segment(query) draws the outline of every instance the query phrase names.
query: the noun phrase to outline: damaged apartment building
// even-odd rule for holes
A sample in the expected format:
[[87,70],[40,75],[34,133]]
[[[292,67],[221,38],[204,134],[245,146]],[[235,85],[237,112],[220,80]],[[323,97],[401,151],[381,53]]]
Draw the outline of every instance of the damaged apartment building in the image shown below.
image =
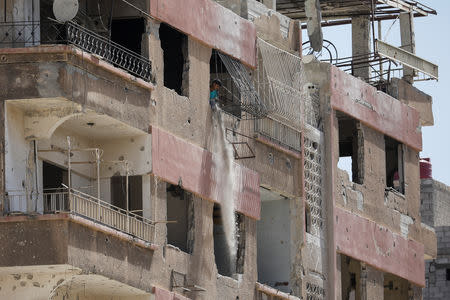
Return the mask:
[[[437,14],[433,9],[414,1],[394,0],[6,0],[0,2],[0,194],[0,299],[137,299],[321,300],[326,299],[422,299],[422,289],[425,285],[425,260],[436,257],[436,238],[434,230],[421,222],[419,155],[422,148],[421,126],[433,126],[432,99],[412,85],[418,80],[438,79],[438,66],[415,55],[414,18]],[[352,56],[339,59],[335,45],[322,37],[325,26],[352,25],[348,43]],[[382,41],[380,25],[398,19],[401,45],[395,46]],[[214,106],[209,104],[212,81],[220,82]],[[341,160],[351,165],[348,171],[337,168]]]

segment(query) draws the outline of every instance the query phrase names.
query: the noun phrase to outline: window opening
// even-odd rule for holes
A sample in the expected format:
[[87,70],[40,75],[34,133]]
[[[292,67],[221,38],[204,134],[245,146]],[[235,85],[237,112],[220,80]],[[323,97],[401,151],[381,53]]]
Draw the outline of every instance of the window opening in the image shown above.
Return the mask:
[[386,186],[395,190],[403,194],[404,192],[404,172],[403,165],[404,161],[403,152],[403,144],[385,135],[385,149],[386,171]]
[[43,187],[44,195],[43,199],[44,203],[44,212],[57,211],[62,211],[68,209],[68,200],[66,196],[58,197],[58,201],[53,201],[46,193],[53,194],[64,192],[65,189],[63,185],[68,186],[68,171],[64,169],[50,163],[43,161],[42,175],[43,181]]
[[446,271],[446,280],[449,281],[450,281],[450,268],[447,268]]
[[261,101],[259,96],[255,88],[251,77],[251,73],[242,63],[235,59],[216,50],[213,50],[210,62],[210,74],[211,84],[215,81],[220,81],[221,85],[219,90],[217,103],[222,110],[239,118],[244,119],[251,119],[264,117],[268,114],[265,106]]
[[244,224],[245,216],[236,212],[236,238],[237,248],[236,259],[235,261],[231,261],[222,221],[221,207],[215,203],[213,210],[213,225],[214,247],[215,260],[218,271],[219,274],[230,277],[235,274],[243,274],[244,268],[245,240],[245,226]]
[[338,167],[342,168],[347,171],[349,171],[350,178],[353,183],[363,184],[364,178],[364,165],[363,161],[364,155],[364,138],[360,122],[346,115],[339,113],[338,117],[339,137],[339,158]]
[[45,161],[43,161],[43,188],[44,190],[48,189],[52,189],[63,188],[63,184],[67,186],[68,182],[68,171],[55,165],[49,163]]
[[311,233],[311,213],[310,208],[308,204],[305,204],[305,230],[307,233]]
[[164,23],[161,23],[159,33],[164,60],[164,86],[175,91],[180,95],[188,96],[188,73],[189,69],[188,58],[188,40],[187,36]]
[[184,190],[178,185],[167,184],[166,192],[167,198],[167,221],[176,221],[167,223],[167,243],[174,246],[187,253],[192,253],[193,247],[194,209],[193,207],[192,194]]
[[[142,198],[142,176],[128,176],[128,192],[129,210],[134,213],[138,215],[142,216],[143,203]],[[111,201],[113,205],[126,210],[126,193],[127,189],[126,184],[126,176],[112,176],[111,179]]]
[[240,98],[241,96],[239,91],[235,85],[230,75],[217,50],[213,49],[212,54],[210,61],[210,71],[211,85],[216,81],[221,83],[217,99],[217,104],[222,110],[239,118],[241,118],[241,112]]
[[141,49],[142,45],[142,36],[145,31],[145,22],[143,18],[133,18],[131,19],[113,19],[111,27],[111,40],[128,49],[138,54],[142,53]]

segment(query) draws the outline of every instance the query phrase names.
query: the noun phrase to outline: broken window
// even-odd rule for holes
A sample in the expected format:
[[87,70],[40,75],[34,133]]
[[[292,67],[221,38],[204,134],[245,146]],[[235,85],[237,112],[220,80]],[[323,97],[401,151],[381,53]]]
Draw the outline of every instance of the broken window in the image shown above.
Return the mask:
[[360,122],[344,114],[340,113],[338,115],[339,139],[339,158],[338,167],[349,171],[352,182],[360,184],[363,184],[364,176],[364,164],[363,160],[364,156],[364,138]]
[[[210,74],[211,84],[215,81],[219,80],[221,85],[218,93],[217,102],[218,106],[224,111],[237,117],[246,119],[256,117],[263,117],[267,115],[267,110],[260,100],[258,93],[256,91],[249,72],[243,64],[237,60],[214,49],[210,61]],[[246,112],[252,116],[247,116]]]
[[127,200],[128,202],[128,210],[129,210],[138,215],[142,216],[143,203],[142,198],[142,176],[128,176],[128,200],[127,197],[127,183],[126,176],[115,176],[111,177],[111,204],[120,208],[127,210]]
[[231,261],[231,259],[223,225],[221,209],[219,205],[215,204],[213,211],[213,225],[214,247],[215,260],[218,271],[219,274],[230,277],[235,274],[243,274],[244,268],[245,238],[245,226],[244,224],[245,216],[237,212],[235,221],[236,225],[236,244],[237,248],[235,261]]
[[163,51],[164,65],[164,86],[175,91],[180,95],[189,96],[188,85],[189,87],[188,76],[189,69],[188,54],[188,40],[187,36],[166,24],[161,23],[159,31],[159,34],[161,42],[161,47]]
[[386,173],[386,187],[394,189],[399,192],[403,194],[404,192],[404,171],[403,167],[404,161],[403,152],[403,144],[385,135],[385,151]]
[[184,190],[178,185],[167,184],[166,192],[167,198],[167,219],[170,223],[167,223],[167,243],[174,246],[187,253],[192,253],[194,239],[193,235],[194,223],[194,209],[193,205],[192,194]]

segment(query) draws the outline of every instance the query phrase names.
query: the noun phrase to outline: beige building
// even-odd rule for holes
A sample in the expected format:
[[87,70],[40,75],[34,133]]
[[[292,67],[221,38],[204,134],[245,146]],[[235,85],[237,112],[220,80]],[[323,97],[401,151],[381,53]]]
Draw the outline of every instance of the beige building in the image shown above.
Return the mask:
[[[159,299],[308,299],[423,299],[425,259],[436,257],[436,232],[421,222],[419,160],[422,143],[421,127],[433,125],[432,98],[413,86],[414,80],[437,79],[439,67],[415,55],[414,18],[437,13],[431,8],[408,1],[224,0],[17,0],[0,2],[0,170],[0,239],[0,299]],[[323,39],[322,26],[352,24],[352,57],[338,59],[333,43]],[[376,31],[380,22],[400,19],[400,48],[384,42]],[[218,95],[211,97],[212,81],[219,82]],[[346,172],[338,168],[344,161],[350,166]]]

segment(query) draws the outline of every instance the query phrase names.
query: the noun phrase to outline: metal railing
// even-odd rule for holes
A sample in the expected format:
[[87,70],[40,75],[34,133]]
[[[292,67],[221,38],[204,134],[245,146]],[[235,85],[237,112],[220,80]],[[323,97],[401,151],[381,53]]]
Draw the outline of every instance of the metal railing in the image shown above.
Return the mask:
[[[46,190],[42,193],[44,213],[64,212],[68,212],[90,219],[94,221],[108,226],[119,231],[129,234],[148,242],[153,242],[154,236],[154,222],[146,218],[134,213],[113,205],[90,195],[74,189],[61,189],[52,189]],[[29,196],[24,191],[15,193],[8,192],[7,198],[10,208],[13,203],[21,203],[26,205],[26,201],[21,201],[36,194],[38,198],[39,196],[36,192]],[[27,210],[23,208],[19,209],[23,211]]]
[[59,23],[55,21],[48,20],[41,22],[16,22],[0,23],[0,47],[24,47],[35,46],[43,44],[70,44],[75,46],[86,52],[99,56],[104,60],[126,71],[135,76],[148,81],[152,80],[151,64],[150,60],[105,37],[90,30],[74,22]]
[[36,200],[39,196],[39,194],[35,192],[26,192],[22,190],[8,190],[5,194],[5,211],[11,214],[18,213],[20,214],[30,209],[27,204],[31,203],[33,199]]
[[269,139],[274,142],[279,144],[291,150],[299,152],[301,151],[301,133],[297,130],[269,117],[261,119],[255,119],[255,132]]

